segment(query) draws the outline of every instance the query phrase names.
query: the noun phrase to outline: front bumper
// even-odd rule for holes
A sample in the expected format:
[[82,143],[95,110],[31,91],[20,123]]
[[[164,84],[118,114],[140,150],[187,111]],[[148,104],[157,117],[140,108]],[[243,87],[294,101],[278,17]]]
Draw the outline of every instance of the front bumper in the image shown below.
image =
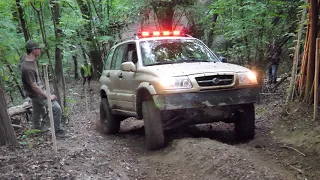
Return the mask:
[[203,108],[214,107],[245,104],[254,103],[260,100],[260,95],[259,88],[246,88],[242,89],[229,89],[210,91],[201,92],[193,93],[169,94],[163,95],[153,95],[153,98],[156,105],[160,110],[177,110],[184,109]]

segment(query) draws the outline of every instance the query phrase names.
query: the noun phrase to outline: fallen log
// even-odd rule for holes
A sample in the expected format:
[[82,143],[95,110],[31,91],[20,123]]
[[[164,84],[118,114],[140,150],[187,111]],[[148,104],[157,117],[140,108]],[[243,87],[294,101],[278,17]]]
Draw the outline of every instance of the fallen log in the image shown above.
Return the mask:
[[32,106],[30,102],[26,102],[21,105],[15,106],[8,109],[9,118],[10,117],[11,117],[22,114],[26,113],[31,112]]

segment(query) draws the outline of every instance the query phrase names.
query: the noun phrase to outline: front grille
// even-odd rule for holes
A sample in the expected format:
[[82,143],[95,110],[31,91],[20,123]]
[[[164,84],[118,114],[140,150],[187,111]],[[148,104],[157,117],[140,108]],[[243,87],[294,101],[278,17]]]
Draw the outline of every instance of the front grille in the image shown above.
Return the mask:
[[217,86],[227,86],[232,84],[234,79],[234,75],[211,75],[213,76],[209,76],[197,77],[195,78],[197,82],[200,87]]

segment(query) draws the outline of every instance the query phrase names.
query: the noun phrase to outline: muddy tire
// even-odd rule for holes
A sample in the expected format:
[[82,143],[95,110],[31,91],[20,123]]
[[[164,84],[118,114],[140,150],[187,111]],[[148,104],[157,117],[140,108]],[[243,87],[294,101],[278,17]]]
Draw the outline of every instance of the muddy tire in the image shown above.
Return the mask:
[[106,134],[114,134],[118,133],[120,129],[120,125],[121,121],[119,117],[111,113],[109,105],[107,98],[101,98],[100,109],[100,124],[102,132]]
[[255,114],[254,105],[252,104],[247,104],[242,106],[242,110],[237,112],[236,113],[236,117],[235,128],[236,138],[239,140],[249,140],[254,138],[255,132]]
[[147,150],[154,150],[162,148],[164,145],[164,139],[163,128],[160,114],[160,110],[156,107],[154,101],[152,100],[147,100],[142,103],[142,110],[144,122],[145,135],[146,147]]

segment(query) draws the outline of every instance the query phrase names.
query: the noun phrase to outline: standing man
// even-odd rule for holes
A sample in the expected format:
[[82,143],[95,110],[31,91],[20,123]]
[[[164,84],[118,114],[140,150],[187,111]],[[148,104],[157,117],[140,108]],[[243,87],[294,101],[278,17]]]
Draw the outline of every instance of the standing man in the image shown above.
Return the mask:
[[88,89],[91,90],[90,87],[90,82],[92,77],[93,69],[90,63],[86,62],[88,61],[86,60],[84,61],[84,65],[81,66],[81,75],[83,79],[83,88],[84,90],[84,86],[86,82],[87,79],[88,81]]
[[269,79],[268,80],[269,84],[276,83],[277,83],[277,75],[278,67],[280,62],[281,48],[276,48],[278,47],[274,44],[276,43],[272,43],[269,47],[269,54],[268,58],[270,65],[269,63],[268,74]]
[[22,58],[21,62],[21,68],[22,74],[21,72],[23,86],[27,94],[31,99],[33,108],[32,117],[34,129],[39,129],[43,131],[43,125],[40,125],[40,119],[42,115],[44,115],[45,111],[44,107],[48,107],[47,98],[49,96],[52,102],[52,108],[54,121],[55,131],[57,137],[67,137],[64,131],[60,128],[61,118],[61,108],[56,99],[55,95],[48,95],[43,89],[42,83],[40,79],[37,65],[36,61],[41,52],[41,48],[39,44],[34,40],[29,40],[26,44],[26,50],[27,54],[21,57]]

